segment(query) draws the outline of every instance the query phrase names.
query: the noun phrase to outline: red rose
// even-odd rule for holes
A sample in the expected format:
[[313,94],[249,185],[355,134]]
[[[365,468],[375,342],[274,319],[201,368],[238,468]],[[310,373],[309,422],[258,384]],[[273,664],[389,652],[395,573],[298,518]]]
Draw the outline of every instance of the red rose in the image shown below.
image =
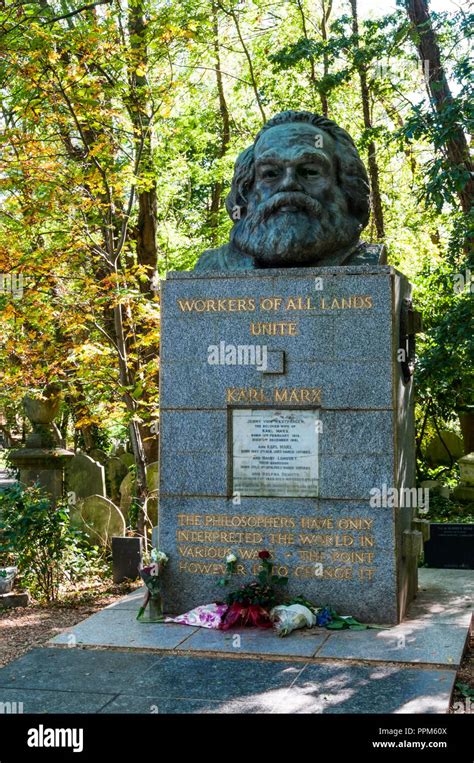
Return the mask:
[[271,555],[269,551],[267,550],[261,550],[258,555],[260,559],[269,559]]

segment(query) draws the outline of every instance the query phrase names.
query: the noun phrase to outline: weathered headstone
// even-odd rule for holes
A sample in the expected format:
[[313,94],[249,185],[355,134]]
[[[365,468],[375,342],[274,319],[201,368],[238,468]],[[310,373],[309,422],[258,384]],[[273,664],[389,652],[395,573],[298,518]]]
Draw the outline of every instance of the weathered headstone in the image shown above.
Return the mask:
[[466,455],[459,459],[460,477],[460,484],[455,487],[453,493],[454,498],[461,501],[474,503],[474,452]]
[[136,462],[132,453],[124,452],[118,456],[124,465],[128,468]]
[[104,466],[84,453],[79,452],[70,461],[67,468],[67,483],[68,493],[73,494],[75,500],[78,501],[92,495],[106,496],[105,475],[105,471]]
[[112,536],[124,536],[126,528],[124,518],[120,510],[111,501],[104,497],[99,495],[93,495],[84,499],[81,504],[80,515],[82,523],[82,528],[89,538],[92,543],[105,547],[111,545]]
[[121,482],[120,487],[120,508],[126,520],[127,520],[135,490],[135,478],[132,473],[128,473]]
[[462,439],[454,432],[447,430],[442,430],[439,435],[437,433],[428,444],[425,453],[427,459],[433,465],[450,465],[453,461],[457,461],[463,454],[464,452]]
[[[152,523],[156,524],[158,513],[158,496],[159,474],[159,466],[158,462],[152,462],[146,467],[147,481],[147,488],[149,493],[147,509],[149,517]],[[136,483],[134,473],[130,473],[125,476],[120,485],[120,507],[123,514],[127,519],[129,513],[133,498],[136,494]]]
[[115,503],[120,503],[120,487],[123,480],[128,473],[128,469],[119,457],[111,457],[106,466],[106,474],[110,491],[110,498]]

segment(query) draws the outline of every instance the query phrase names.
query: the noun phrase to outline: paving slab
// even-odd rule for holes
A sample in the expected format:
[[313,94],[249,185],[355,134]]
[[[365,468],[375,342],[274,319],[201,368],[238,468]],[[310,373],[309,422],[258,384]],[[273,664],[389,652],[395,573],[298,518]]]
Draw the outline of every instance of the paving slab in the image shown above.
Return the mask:
[[237,654],[261,654],[277,656],[312,657],[327,639],[330,634],[326,629],[306,629],[294,632],[288,637],[279,637],[274,630],[268,630],[252,628],[243,628],[226,631],[198,628],[181,647],[194,652],[207,651]]
[[146,588],[143,586],[130,593],[113,603],[107,606],[104,611],[123,609],[133,610],[137,614],[143,602],[146,591]]
[[435,592],[439,595],[461,594],[462,593],[474,595],[474,570],[426,568],[419,568],[419,591],[418,596],[424,592]]
[[138,676],[147,671],[162,658],[158,655],[134,653],[122,653],[104,650],[87,650],[78,648],[64,649],[52,649],[47,647],[34,649],[15,661],[0,669],[0,691],[5,696],[4,689],[28,689],[57,691],[84,692],[95,694],[117,694],[133,685]]
[[447,713],[456,671],[379,666],[357,666],[339,662],[317,664],[301,662],[171,655],[157,656],[102,650],[78,649],[58,650],[40,647],[0,671],[0,702],[23,702],[23,713],[81,713],[210,714],[236,714],[289,713],[293,714],[364,713]]
[[7,713],[41,714],[45,713],[52,714],[92,714],[97,713],[112,700],[117,696],[113,693],[102,693],[49,690],[18,688],[0,688],[0,714]]
[[166,655],[148,670],[137,676],[131,685],[121,690],[120,694],[136,694],[166,698],[210,700],[224,700],[234,698],[244,699],[247,695],[289,687],[304,668],[304,663],[286,662],[266,660],[256,661],[241,659],[216,659],[212,657],[203,657]]
[[77,645],[121,647],[127,648],[165,650],[178,648],[182,642],[189,638],[196,629],[192,627],[172,624],[142,623],[136,620],[137,609],[113,609],[107,608],[93,615],[82,622],[64,631],[52,640],[52,644],[73,646]]
[[331,658],[338,659],[431,664],[453,666],[458,666],[461,662],[468,634],[467,627],[461,628],[456,625],[439,624],[433,619],[428,623],[423,620],[410,620],[386,630],[345,631],[333,632],[315,655],[319,658]]
[[437,624],[444,623],[454,625],[461,629],[465,629],[469,627],[472,618],[473,608],[473,599],[472,595],[468,594],[463,595],[439,596],[432,592],[423,595],[416,599],[410,606],[407,621],[417,620],[421,620],[428,626],[432,620]]
[[366,713],[370,714],[439,713],[447,712],[451,693],[455,678],[455,672],[448,670],[418,669],[378,666],[349,666],[341,663],[327,665],[317,664],[308,664],[278,707],[278,712],[299,713]]

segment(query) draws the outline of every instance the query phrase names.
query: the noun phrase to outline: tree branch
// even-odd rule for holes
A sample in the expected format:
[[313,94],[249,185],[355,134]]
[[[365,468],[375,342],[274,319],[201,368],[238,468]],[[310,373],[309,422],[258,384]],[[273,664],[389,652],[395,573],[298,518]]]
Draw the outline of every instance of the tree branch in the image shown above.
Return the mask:
[[70,18],[84,11],[90,10],[100,5],[109,4],[113,1],[111,0],[96,0],[96,2],[90,3],[72,11],[68,13],[47,20],[41,25],[47,25],[52,24],[58,21]]

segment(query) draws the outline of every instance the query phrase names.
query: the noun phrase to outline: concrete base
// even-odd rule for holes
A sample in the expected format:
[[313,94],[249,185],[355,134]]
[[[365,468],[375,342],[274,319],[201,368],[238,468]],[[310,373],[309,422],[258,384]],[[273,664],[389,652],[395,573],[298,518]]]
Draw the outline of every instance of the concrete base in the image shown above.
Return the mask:
[[55,646],[70,645],[72,632],[77,646],[110,647],[156,651],[171,651],[202,654],[277,656],[281,657],[310,658],[314,661],[332,659],[344,661],[382,662],[444,666],[452,668],[460,665],[471,621],[474,586],[474,572],[457,570],[439,570],[421,568],[420,573],[420,592],[409,609],[408,617],[399,625],[379,628],[373,627],[364,631],[333,631],[322,628],[305,629],[294,632],[285,638],[278,637],[274,631],[251,628],[228,631],[221,631],[187,626],[170,623],[148,625],[136,622],[136,616],[146,589],[140,589],[54,638],[50,643]]
[[281,639],[272,631],[252,629],[224,632],[173,624],[141,624],[135,618],[144,592],[140,589],[54,638],[48,648],[35,650],[0,670],[0,702],[23,701],[25,713],[57,712],[193,714],[197,713],[392,714],[447,714],[458,667],[462,657],[470,625],[474,573],[465,571],[420,569],[420,591],[404,623],[385,629],[335,632],[320,628],[301,630]]

